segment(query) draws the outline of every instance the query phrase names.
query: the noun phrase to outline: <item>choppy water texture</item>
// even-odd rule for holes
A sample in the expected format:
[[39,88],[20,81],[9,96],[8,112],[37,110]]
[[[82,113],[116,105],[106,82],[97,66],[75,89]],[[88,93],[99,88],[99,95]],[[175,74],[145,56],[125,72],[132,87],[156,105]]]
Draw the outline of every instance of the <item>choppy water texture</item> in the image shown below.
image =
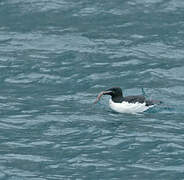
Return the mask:
[[[152,180],[184,180],[184,59],[184,0],[178,0],[133,0],[115,1],[103,0],[99,1],[73,0],[28,0],[0,0],[0,7],[0,179],[15,180],[25,180],[30,179],[37,180],[82,179],[93,180],[97,179],[112,180],[121,179]],[[142,87],[149,98],[162,100],[164,104],[140,115],[119,114],[112,112],[107,105],[109,99],[105,97],[96,105],[91,105],[99,92],[113,86],[121,86],[125,95],[141,94]]]

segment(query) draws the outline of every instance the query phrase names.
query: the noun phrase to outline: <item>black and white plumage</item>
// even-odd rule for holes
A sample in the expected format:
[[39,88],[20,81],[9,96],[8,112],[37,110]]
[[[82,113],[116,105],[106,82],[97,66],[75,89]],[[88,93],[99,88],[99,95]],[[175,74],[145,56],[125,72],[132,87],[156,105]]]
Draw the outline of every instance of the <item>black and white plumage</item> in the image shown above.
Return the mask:
[[156,104],[160,104],[161,103],[160,101],[152,100],[147,100],[144,96],[140,95],[128,96],[124,97],[122,91],[120,87],[114,87],[107,90],[103,91],[99,94],[95,103],[99,101],[101,96],[104,95],[110,95],[111,97],[109,101],[109,105],[111,109],[117,112],[122,113],[136,113],[145,111],[151,107],[152,107]]

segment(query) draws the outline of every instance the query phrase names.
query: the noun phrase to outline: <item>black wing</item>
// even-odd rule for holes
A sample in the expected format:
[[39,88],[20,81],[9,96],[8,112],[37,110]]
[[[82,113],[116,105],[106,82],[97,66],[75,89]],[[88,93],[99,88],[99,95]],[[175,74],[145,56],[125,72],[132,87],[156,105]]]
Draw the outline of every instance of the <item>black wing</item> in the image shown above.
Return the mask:
[[123,102],[124,101],[131,103],[134,103],[139,102],[137,103],[142,103],[146,102],[146,100],[144,96],[138,95],[136,96],[127,96],[123,98]]
[[146,103],[146,106],[151,106],[155,104],[159,104],[163,102],[155,100],[146,100],[146,98],[145,97],[141,95],[136,95],[138,96],[127,96],[123,98],[123,102],[124,101],[131,103],[137,103],[135,102],[142,103]]

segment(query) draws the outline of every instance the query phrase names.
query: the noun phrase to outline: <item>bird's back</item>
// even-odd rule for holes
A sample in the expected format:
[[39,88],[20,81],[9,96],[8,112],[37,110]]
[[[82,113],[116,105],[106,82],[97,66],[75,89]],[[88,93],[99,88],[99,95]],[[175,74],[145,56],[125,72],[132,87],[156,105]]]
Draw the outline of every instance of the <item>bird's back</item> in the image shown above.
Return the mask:
[[144,96],[140,95],[137,95],[133,96],[127,96],[123,98],[123,101],[131,103],[147,103],[144,105],[149,106],[151,106],[155,104],[161,104],[162,102],[161,101],[153,100],[146,100],[146,98]]
[[127,96],[123,98],[123,101],[131,103],[142,103],[146,102],[146,100],[144,96],[140,95],[136,95],[132,96]]

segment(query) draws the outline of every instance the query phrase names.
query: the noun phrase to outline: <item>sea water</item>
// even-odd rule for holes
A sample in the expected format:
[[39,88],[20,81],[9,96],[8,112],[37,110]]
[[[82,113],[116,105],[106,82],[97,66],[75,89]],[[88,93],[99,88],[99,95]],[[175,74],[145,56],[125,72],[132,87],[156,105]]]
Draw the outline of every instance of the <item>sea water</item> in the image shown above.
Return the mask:
[[[121,0],[113,1],[103,0],[99,1],[79,0],[32,0],[28,1],[22,0],[0,0],[0,7],[0,179],[15,180],[58,180],[62,179],[93,180],[117,180],[121,179],[130,180],[184,180],[184,30],[184,0],[158,0],[154,1],[148,0]],[[160,100],[164,103],[141,114],[123,114],[113,112],[108,106],[108,97],[103,97],[99,103],[95,105],[93,103],[98,93],[114,86],[118,86],[122,88],[124,95],[133,95],[142,94],[142,87],[148,99]]]

